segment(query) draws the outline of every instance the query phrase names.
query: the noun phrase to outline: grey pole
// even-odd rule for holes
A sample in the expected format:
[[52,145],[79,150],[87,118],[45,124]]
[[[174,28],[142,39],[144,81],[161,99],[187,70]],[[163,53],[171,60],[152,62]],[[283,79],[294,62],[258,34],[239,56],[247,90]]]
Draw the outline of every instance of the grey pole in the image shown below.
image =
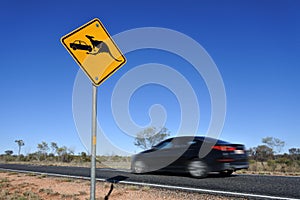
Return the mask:
[[93,85],[92,98],[92,128],[91,147],[91,176],[90,195],[90,200],[95,200],[96,188],[96,151],[97,133],[97,86]]

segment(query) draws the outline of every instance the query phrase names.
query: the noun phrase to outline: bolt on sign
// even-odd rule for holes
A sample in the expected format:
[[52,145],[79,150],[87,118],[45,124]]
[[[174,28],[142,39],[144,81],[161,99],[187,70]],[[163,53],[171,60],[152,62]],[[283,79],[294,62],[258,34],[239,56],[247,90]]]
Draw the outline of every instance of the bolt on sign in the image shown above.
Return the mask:
[[96,18],[61,38],[61,42],[75,60],[90,79],[95,86],[99,86],[103,82],[123,65],[126,63],[126,59],[119,49],[99,19]]

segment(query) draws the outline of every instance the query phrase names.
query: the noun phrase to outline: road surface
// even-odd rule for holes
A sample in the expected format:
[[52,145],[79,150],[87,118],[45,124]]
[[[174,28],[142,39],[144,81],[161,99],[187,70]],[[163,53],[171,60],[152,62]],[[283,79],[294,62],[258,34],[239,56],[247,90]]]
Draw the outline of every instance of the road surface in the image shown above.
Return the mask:
[[[251,199],[257,198],[258,199],[300,199],[300,177],[271,176],[255,175],[233,175],[229,177],[224,177],[214,174],[209,175],[207,178],[201,179],[197,179],[183,175],[169,174],[152,174],[136,175],[126,171],[110,169],[96,169],[96,176],[98,180],[103,180],[113,182],[118,182],[138,184],[177,189],[190,190],[194,192],[213,193],[221,195],[238,196],[244,196]],[[0,164],[0,170],[8,169],[42,173],[57,174],[83,177],[90,178],[90,169],[81,167],[69,167],[47,166],[26,165],[12,164]]]

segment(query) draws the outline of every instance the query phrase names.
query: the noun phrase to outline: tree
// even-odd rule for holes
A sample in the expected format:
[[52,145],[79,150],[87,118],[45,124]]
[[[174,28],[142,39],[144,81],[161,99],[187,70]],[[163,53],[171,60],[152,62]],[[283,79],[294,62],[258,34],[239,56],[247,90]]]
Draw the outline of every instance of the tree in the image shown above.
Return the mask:
[[58,148],[59,148],[57,144],[58,143],[52,142],[51,141],[51,146],[52,152],[54,155],[57,154]]
[[272,148],[269,147],[265,145],[260,145],[251,149],[252,152],[251,153],[254,159],[255,160],[261,162],[261,163],[265,168],[264,163],[265,161],[269,161],[268,160],[273,158],[274,154]]
[[90,161],[90,157],[88,157],[86,152],[82,152],[80,153],[81,159],[85,162]]
[[289,149],[289,154],[292,155],[300,155],[300,148],[293,148]]
[[38,146],[37,146],[39,154],[42,154],[46,156],[49,150],[48,143],[47,143],[43,141],[42,143],[38,144]]
[[165,129],[165,127],[159,130],[156,129],[158,128],[153,127],[149,127],[144,130],[138,133],[133,144],[143,149],[148,149],[159,142],[163,140],[170,135],[170,133],[166,127]]
[[276,153],[280,153],[285,145],[285,142],[277,138],[271,137],[267,137],[262,139],[262,143],[264,143],[269,147]]
[[20,156],[21,147],[25,145],[25,144],[23,140],[15,140],[15,141],[18,145],[18,156]]
[[7,156],[11,156],[13,153],[13,151],[11,150],[6,150],[5,153]]
[[72,161],[74,153],[74,151],[72,149],[68,148],[65,146],[61,147],[60,146],[57,150],[58,155],[60,158],[62,162],[68,162]]
[[300,160],[300,148],[291,148],[290,150],[289,148],[289,153],[292,160]]

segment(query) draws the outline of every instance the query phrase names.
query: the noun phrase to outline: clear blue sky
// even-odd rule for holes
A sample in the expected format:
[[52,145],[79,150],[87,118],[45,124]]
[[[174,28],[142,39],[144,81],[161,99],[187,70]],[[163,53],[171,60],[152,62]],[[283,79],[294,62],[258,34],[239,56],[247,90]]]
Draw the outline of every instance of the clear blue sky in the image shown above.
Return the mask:
[[[100,19],[111,35],[134,28],[145,27],[160,27],[176,30],[191,37],[204,47],[216,64],[223,79],[226,91],[227,103],[226,118],[221,138],[229,141],[244,143],[248,148],[259,145],[263,137],[272,136],[286,141],[286,150],[292,147],[300,147],[300,78],[300,2],[288,0],[230,1],[161,1],[50,1],[12,1],[1,1],[0,24],[1,30],[0,89],[1,93],[0,108],[0,154],[9,149],[17,153],[16,139],[23,139],[25,143],[22,153],[24,154],[36,151],[37,144],[43,141],[49,142],[57,142],[59,146],[65,145],[72,148],[77,152],[86,150],[77,133],[72,111],[72,95],[74,82],[79,68],[60,42],[61,37],[95,17]],[[138,150],[133,145],[133,138],[125,136],[118,128],[113,120],[110,107],[112,90],[119,79],[131,69],[145,63],[161,63],[173,67],[183,75],[195,89],[201,112],[200,124],[198,134],[206,133],[210,117],[210,100],[205,84],[201,78],[186,61],[170,53],[157,50],[143,50],[128,53],[126,64],[103,84],[99,88],[98,119],[110,139],[115,145],[133,152]],[[147,85],[136,91],[131,98],[130,112],[134,121],[144,126],[149,122],[148,109],[152,104],[162,104],[168,114],[166,126],[173,134],[180,124],[180,110],[175,97],[169,90],[157,85]],[[104,150],[104,155],[114,153]]]

